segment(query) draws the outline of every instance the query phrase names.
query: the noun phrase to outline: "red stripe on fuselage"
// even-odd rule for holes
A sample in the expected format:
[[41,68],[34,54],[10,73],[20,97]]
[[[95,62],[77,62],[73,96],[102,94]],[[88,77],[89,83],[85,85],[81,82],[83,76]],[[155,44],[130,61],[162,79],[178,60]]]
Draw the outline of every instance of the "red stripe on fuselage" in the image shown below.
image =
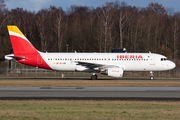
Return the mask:
[[[28,65],[33,66],[40,68],[42,68],[52,70],[52,69],[45,61],[39,53],[29,53],[25,54],[20,54],[16,56],[19,56],[27,58],[24,60],[17,60],[17,62],[21,62],[20,63]],[[41,61],[41,63],[39,62],[37,61]]]

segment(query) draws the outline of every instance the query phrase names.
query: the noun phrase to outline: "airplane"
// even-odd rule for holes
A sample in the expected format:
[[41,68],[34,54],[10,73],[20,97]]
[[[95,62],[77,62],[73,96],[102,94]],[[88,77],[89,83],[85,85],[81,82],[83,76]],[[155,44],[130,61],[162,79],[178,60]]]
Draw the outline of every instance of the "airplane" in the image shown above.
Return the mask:
[[97,79],[97,75],[95,74],[99,73],[107,75],[111,77],[123,77],[125,71],[150,71],[150,79],[154,79],[153,72],[154,71],[159,71],[170,70],[176,67],[175,63],[169,60],[164,56],[159,54],[153,53],[76,53],[78,52],[72,53],[56,53],[42,52],[38,51],[24,35],[18,28],[17,26],[13,25],[9,25],[7,26],[11,42],[13,48],[14,54],[11,54],[5,55],[5,59],[14,61],[39,68],[61,71],[69,71],[90,72],[94,74],[91,77],[92,81]]

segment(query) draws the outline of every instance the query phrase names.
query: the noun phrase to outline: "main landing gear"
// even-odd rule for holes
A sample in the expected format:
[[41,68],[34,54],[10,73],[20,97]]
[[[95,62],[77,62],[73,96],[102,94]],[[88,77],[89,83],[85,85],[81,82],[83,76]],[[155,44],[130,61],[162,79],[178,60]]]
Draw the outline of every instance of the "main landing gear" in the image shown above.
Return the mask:
[[91,80],[96,80],[98,76],[94,73],[93,74],[91,77]]
[[150,71],[150,80],[154,80],[153,73],[154,72]]

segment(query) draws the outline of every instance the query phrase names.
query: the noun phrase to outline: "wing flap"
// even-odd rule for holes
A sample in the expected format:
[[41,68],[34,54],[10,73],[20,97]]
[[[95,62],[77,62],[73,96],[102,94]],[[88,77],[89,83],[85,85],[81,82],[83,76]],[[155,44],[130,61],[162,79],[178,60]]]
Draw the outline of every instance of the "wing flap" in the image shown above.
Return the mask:
[[77,65],[85,66],[91,69],[98,70],[99,71],[103,71],[108,68],[113,68],[111,67],[115,68],[115,67],[119,68],[120,66],[112,64],[100,63],[91,62],[77,61]]

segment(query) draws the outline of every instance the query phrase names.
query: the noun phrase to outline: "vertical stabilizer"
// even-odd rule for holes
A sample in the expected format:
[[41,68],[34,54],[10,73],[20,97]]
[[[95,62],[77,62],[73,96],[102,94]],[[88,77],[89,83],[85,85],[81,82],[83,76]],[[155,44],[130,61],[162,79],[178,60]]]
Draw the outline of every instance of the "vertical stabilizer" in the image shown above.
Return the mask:
[[12,45],[14,53],[14,55],[16,55],[24,53],[36,53],[38,52],[35,48],[30,42],[17,27],[18,26],[11,25],[9,25],[7,26],[8,30]]
[[9,25],[7,26],[11,42],[13,48],[14,54],[10,54],[5,56],[6,59],[10,60],[14,60],[20,63],[37,67],[42,68],[48,69],[52,70],[52,69],[46,62],[43,58],[41,54],[43,54],[35,49],[35,48],[30,42],[24,35],[16,26],[12,25]]

